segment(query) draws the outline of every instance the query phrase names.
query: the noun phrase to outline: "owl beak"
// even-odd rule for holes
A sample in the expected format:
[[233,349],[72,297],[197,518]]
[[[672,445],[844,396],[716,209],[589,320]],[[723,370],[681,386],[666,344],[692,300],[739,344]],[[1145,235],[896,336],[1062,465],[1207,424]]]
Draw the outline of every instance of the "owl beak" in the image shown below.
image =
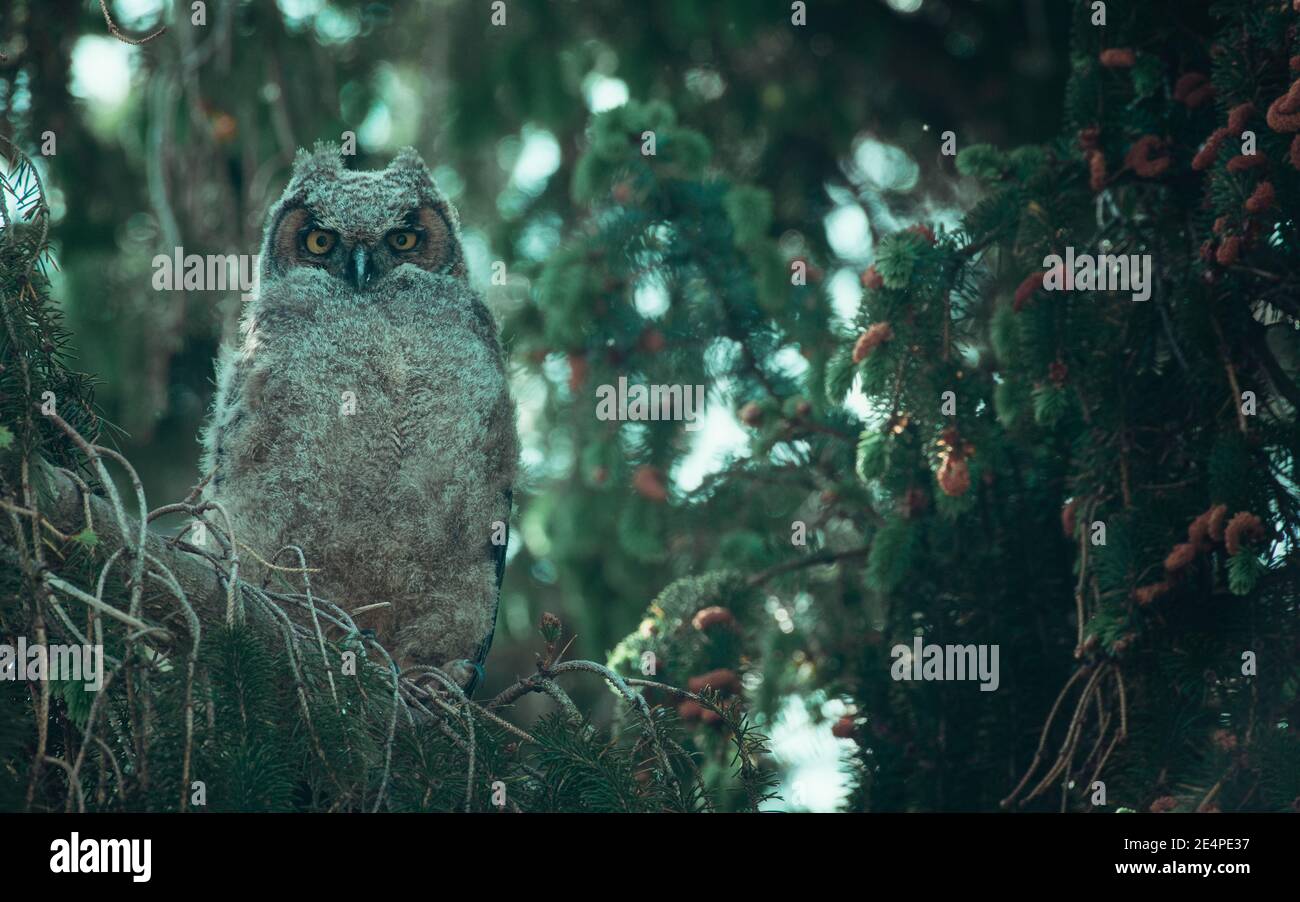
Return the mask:
[[351,281],[358,290],[366,290],[372,274],[367,249],[361,245],[354,247],[350,270]]

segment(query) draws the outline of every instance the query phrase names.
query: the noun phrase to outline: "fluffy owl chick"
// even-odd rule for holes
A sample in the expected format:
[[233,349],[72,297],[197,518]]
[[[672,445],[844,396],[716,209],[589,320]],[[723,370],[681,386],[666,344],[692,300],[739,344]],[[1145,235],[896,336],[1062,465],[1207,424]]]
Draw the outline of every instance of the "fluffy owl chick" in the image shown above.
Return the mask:
[[[314,593],[352,611],[370,605],[385,605],[356,616],[359,628],[372,628],[400,665],[429,664],[445,668],[472,692],[492,640],[519,449],[515,417],[496,325],[482,300],[467,284],[456,215],[416,153],[406,149],[383,171],[348,171],[335,148],[318,145],[314,153],[299,152],[290,183],[267,217],[258,291],[242,314],[240,347],[221,350],[213,411],[204,435],[204,472],[214,472],[206,492],[227,509],[238,541],[269,561],[287,544],[304,550]],[[241,576],[260,581],[267,570],[241,550]],[[297,556],[285,552],[274,563],[297,567]]]

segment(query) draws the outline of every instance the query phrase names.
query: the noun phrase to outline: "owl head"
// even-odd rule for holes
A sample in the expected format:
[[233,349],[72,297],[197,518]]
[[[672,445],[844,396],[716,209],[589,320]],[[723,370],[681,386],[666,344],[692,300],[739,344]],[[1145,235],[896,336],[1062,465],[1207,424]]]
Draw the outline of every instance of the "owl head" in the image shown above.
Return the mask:
[[426,271],[466,279],[466,270],[455,209],[441,193],[418,153],[410,148],[402,149],[385,170],[359,171],[345,169],[338,145],[321,142],[310,152],[298,151],[289,184],[268,215],[263,241],[260,275],[263,281],[284,276],[299,266],[320,269],[364,292],[395,268],[408,263]]

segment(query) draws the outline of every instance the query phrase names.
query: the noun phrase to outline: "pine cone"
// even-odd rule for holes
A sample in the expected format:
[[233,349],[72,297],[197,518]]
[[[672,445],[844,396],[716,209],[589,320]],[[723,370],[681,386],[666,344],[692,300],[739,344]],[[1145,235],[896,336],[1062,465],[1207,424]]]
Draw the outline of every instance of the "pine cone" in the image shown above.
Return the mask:
[[1191,166],[1196,171],[1203,171],[1213,165],[1223,144],[1232,133],[1226,128],[1218,128],[1210,135],[1205,144],[1193,158]]
[[1105,187],[1108,176],[1104,154],[1099,150],[1094,149],[1088,152],[1087,159],[1089,170],[1089,186],[1094,193],[1099,192]]
[[1222,541],[1224,537],[1224,528],[1227,511],[1227,504],[1220,504],[1212,507],[1208,513],[1208,534],[1211,539],[1216,542]]
[[1222,266],[1229,266],[1235,264],[1238,260],[1240,255],[1242,240],[1239,236],[1229,236],[1221,243],[1216,256],[1216,262]]
[[1224,532],[1225,547],[1229,555],[1235,555],[1240,551],[1243,542],[1262,541],[1266,536],[1266,532],[1259,517],[1251,513],[1243,511],[1236,514],[1229,522]]
[[1230,172],[1236,173],[1243,172],[1267,164],[1267,157],[1263,152],[1258,152],[1254,154],[1242,154],[1235,157],[1229,161],[1226,168]]
[[1170,167],[1171,161],[1164,143],[1160,138],[1154,135],[1145,135],[1132,146],[1126,156],[1125,165],[1133,170],[1139,176],[1145,178],[1154,178],[1164,174]]
[[1290,87],[1287,93],[1274,100],[1270,105],[1266,114],[1266,120],[1270,128],[1279,133],[1286,133],[1300,131],[1300,80],[1296,80]]
[[1168,593],[1172,587],[1168,581],[1161,581],[1136,588],[1131,595],[1138,605],[1145,606],[1162,597]]
[[1189,109],[1195,109],[1203,105],[1214,96],[1214,88],[1205,74],[1197,72],[1188,72],[1181,76],[1176,83],[1173,94],[1174,100],[1185,105]]
[[1276,198],[1274,187],[1270,181],[1262,181],[1257,186],[1250,198],[1245,203],[1245,208],[1249,213],[1257,215],[1262,214],[1274,206]]
[[1102,51],[1099,55],[1099,59],[1102,65],[1107,68],[1132,68],[1136,62],[1136,53],[1130,48],[1112,48]]
[[968,462],[961,456],[954,452],[944,454],[937,477],[941,489],[951,497],[959,497],[969,490],[971,482]]
[[1235,107],[1229,112],[1228,121],[1228,129],[1234,135],[1240,135],[1250,118],[1255,114],[1256,110],[1252,103],[1246,102]]
[[722,695],[738,694],[741,690],[741,682],[739,676],[734,670],[722,668],[692,677],[688,681],[688,690],[698,694],[706,688],[711,688]]
[[1013,308],[1014,312],[1020,312],[1032,298],[1034,293],[1043,286],[1043,281],[1046,273],[1040,272],[1031,274],[1024,279],[1017,288],[1014,295]]
[[1062,508],[1060,516],[1062,529],[1067,538],[1073,538],[1075,534],[1076,524],[1076,517],[1078,504],[1077,500],[1072,499]]
[[1174,547],[1165,560],[1164,565],[1165,570],[1171,574],[1176,573],[1184,569],[1193,562],[1197,554],[1197,547],[1190,543],[1180,543]]
[[874,324],[861,334],[855,344],[852,355],[852,359],[855,364],[860,362],[868,356],[879,346],[885,342],[891,340],[894,336],[892,328],[887,321]]
[[667,490],[662,472],[653,466],[646,465],[638,468],[634,475],[633,482],[634,489],[643,497],[655,503],[661,503],[667,500]]
[[932,245],[936,242],[935,234],[931,228],[923,224],[917,224],[906,229],[907,232],[917,235]]
[[875,265],[870,265],[861,275],[860,280],[864,288],[875,291],[883,287],[884,283],[883,278],[878,271]]

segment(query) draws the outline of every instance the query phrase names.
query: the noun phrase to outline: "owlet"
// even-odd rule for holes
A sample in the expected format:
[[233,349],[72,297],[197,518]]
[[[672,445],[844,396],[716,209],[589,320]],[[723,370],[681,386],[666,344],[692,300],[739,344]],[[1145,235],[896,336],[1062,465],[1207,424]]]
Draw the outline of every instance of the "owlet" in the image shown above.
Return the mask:
[[[287,544],[304,550],[314,593],[354,612],[358,628],[373,630],[401,667],[424,663],[444,668],[472,692],[493,636],[519,450],[515,414],[495,322],[480,296],[468,284],[457,215],[416,152],[406,148],[381,172],[344,169],[337,147],[318,144],[313,153],[299,151],[288,187],[267,216],[256,294],[242,313],[240,346],[221,350],[213,412],[204,433],[204,473],[215,472],[205,491],[227,509],[236,540],[268,562]],[[240,546],[241,575],[254,582],[266,576],[266,568]],[[288,551],[274,561],[278,566],[300,566]]]

